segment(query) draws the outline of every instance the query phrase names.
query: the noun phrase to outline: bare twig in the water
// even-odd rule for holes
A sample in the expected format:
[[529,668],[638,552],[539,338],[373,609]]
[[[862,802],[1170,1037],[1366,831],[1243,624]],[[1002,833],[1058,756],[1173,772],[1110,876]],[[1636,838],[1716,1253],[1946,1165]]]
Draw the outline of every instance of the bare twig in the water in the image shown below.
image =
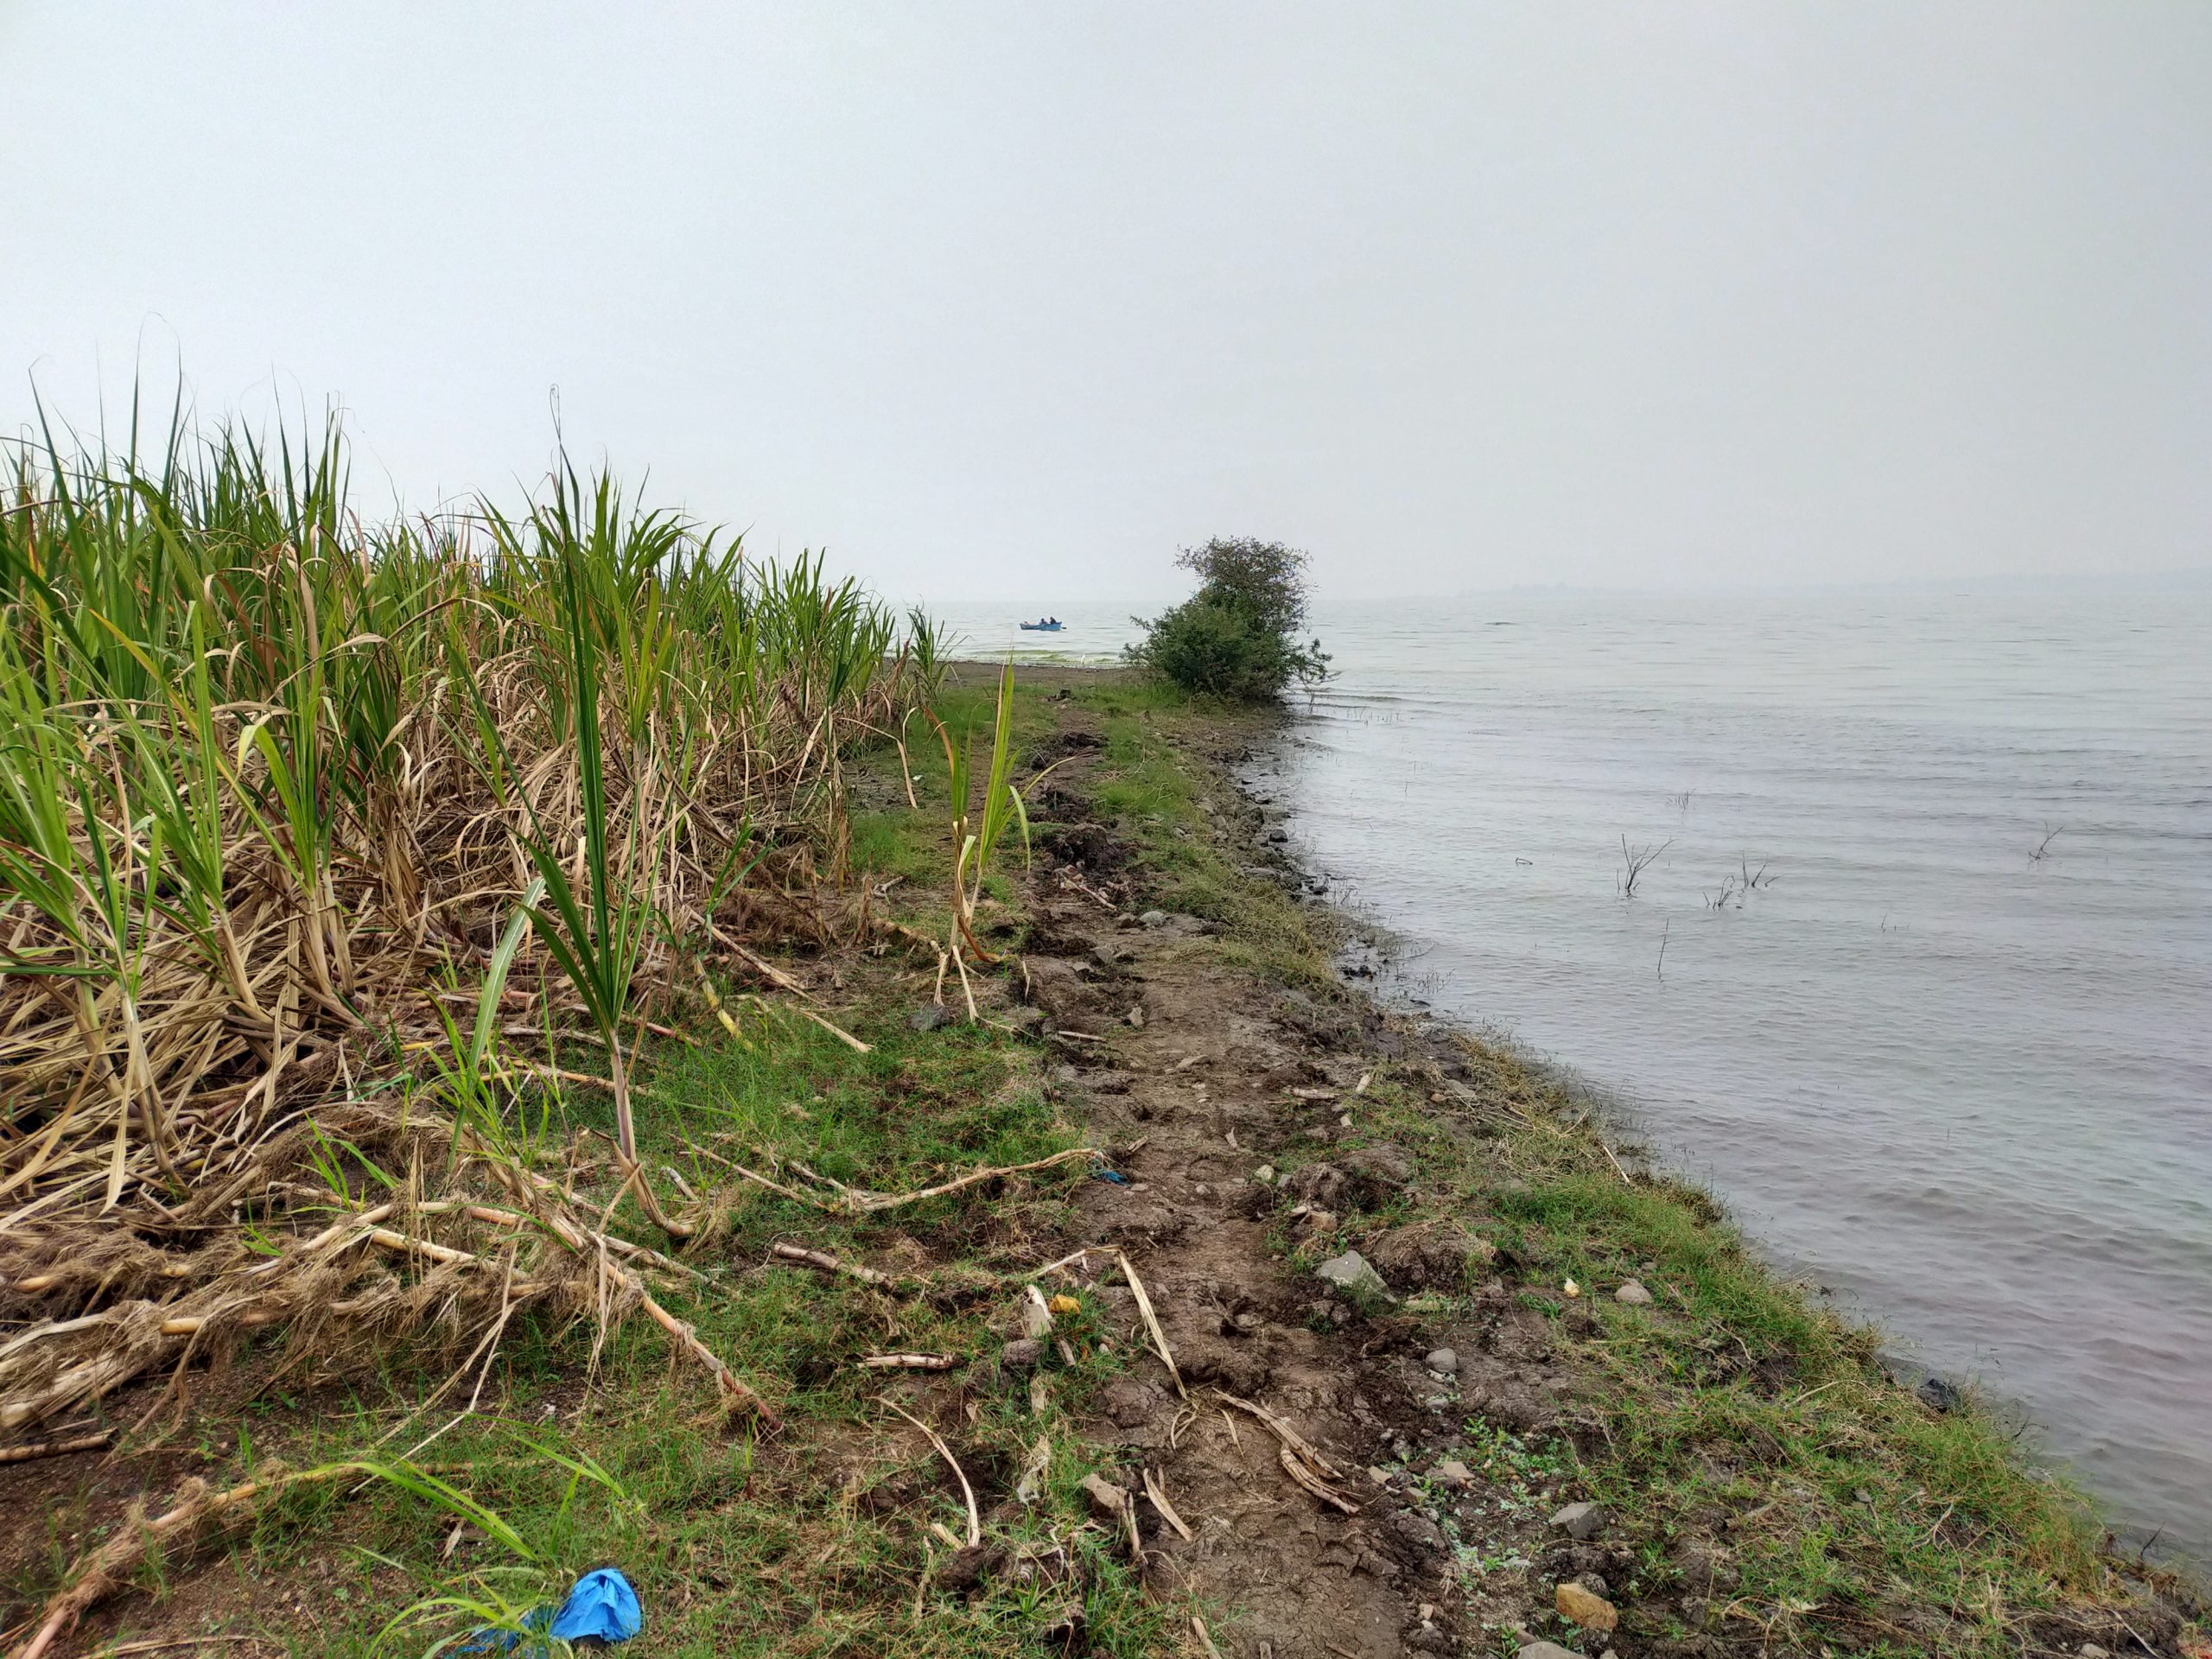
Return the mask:
[[970,1548],[981,1543],[980,1514],[972,1488],[950,1447],[935,1429],[886,1396],[878,1395],[880,1402],[922,1431],[935,1449],[951,1469],[959,1483],[966,1506],[968,1522],[967,1543]]
[[2044,836],[2036,848],[2030,853],[2029,861],[2031,866],[2044,861],[2049,855],[2050,849],[2054,840],[2065,831],[2063,824],[2055,825],[2045,823]]
[[1658,955],[1656,970],[1656,976],[1663,982],[1663,964],[1667,944],[1671,932],[1671,920],[1669,917],[1662,931],[1662,942]]
[[1619,884],[1619,894],[1624,899],[1634,899],[1641,878],[1646,868],[1671,846],[1671,839],[1655,847],[1647,845],[1630,849],[1624,835],[1620,840],[1624,861],[1624,872]]

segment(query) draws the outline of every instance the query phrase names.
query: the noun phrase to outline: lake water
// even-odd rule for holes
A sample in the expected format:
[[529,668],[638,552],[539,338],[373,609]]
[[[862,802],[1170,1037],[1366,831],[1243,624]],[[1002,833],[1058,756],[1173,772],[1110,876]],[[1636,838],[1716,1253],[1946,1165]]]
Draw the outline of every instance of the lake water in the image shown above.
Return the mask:
[[[1401,985],[1446,1014],[1503,1033],[1622,1099],[1659,1155],[1711,1188],[1770,1255],[1827,1287],[1912,1359],[2018,1403],[2040,1446],[2103,1498],[2123,1529],[2202,1562],[2212,1560],[2212,591],[2123,594],[1853,594],[1749,597],[1518,594],[1399,607],[1324,606],[1316,622],[1340,674],[1294,725],[1268,778],[1307,861],[1402,941]],[[978,652],[1027,645],[1098,658],[1128,637],[1126,610],[1099,608],[1050,639],[955,613]],[[1655,855],[1625,899],[1624,843]]]

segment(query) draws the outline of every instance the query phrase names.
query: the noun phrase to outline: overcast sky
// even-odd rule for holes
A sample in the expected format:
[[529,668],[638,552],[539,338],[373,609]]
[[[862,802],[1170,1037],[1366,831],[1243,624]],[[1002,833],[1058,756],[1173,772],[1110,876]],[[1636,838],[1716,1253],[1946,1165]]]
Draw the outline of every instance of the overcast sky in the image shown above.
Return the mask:
[[555,388],[571,448],[652,476],[656,497],[742,526],[762,551],[822,546],[894,597],[1136,598],[1173,590],[1177,543],[1245,532],[1310,547],[1325,594],[1442,593],[1530,582],[1629,585],[2164,570],[2212,563],[2212,5],[2139,3],[1347,4],[422,5],[0,3],[0,429],[16,429],[37,389],[73,417],[181,360],[204,416],[342,399],[376,495],[516,490],[545,468]]

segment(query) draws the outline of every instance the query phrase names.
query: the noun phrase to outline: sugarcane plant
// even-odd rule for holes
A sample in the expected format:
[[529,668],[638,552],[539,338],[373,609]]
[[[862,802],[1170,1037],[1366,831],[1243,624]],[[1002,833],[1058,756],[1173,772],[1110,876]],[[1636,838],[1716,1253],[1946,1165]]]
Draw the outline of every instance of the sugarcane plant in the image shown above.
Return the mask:
[[954,858],[950,891],[953,914],[946,950],[961,979],[972,1016],[975,1012],[972,989],[968,987],[963,950],[980,964],[995,964],[1003,958],[985,948],[976,931],[976,915],[990,863],[1010,826],[1020,830],[1025,858],[1029,852],[1029,829],[1023,791],[1013,782],[1014,671],[1010,661],[1003,665],[999,683],[991,753],[980,803],[972,802],[971,734],[958,741],[933,708],[927,712],[945,757]]

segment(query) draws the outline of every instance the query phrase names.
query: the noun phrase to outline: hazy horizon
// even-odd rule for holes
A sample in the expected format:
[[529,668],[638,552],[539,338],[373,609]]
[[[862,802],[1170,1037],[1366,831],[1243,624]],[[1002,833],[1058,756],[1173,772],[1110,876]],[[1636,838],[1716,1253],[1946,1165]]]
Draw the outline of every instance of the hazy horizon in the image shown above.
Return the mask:
[[559,415],[569,443],[767,554],[817,547],[887,594],[1062,606],[1174,593],[1174,550],[1215,534],[1258,534],[1309,548],[1324,598],[1452,595],[1512,590],[2202,580],[2212,540],[2212,9],[2179,4],[1716,5],[1693,10],[938,5],[625,13],[468,4],[353,14],[245,4],[212,10],[0,2],[0,91],[14,117],[0,213],[0,433],[47,404],[86,428],[142,373],[158,391],[181,361],[202,417],[346,408],[365,502],[512,492],[543,473]]

